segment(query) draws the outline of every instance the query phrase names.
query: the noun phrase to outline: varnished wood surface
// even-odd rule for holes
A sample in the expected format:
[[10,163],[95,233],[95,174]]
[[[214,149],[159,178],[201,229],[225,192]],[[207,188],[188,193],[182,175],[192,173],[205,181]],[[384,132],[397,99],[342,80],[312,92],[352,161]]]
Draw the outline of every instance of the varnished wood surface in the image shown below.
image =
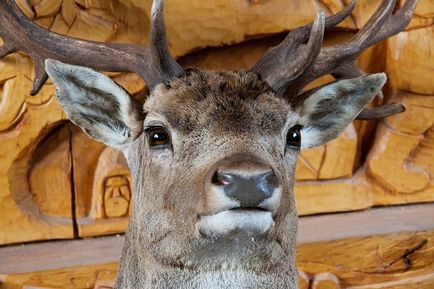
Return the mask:
[[[354,238],[297,245],[297,260],[299,271],[299,289],[306,289],[424,289],[432,289],[434,282],[434,231],[404,233]],[[118,266],[117,262],[109,263],[58,268],[46,271],[34,271],[18,274],[0,274],[0,289],[9,289],[108,289],[113,287]],[[82,258],[87,260],[92,256]]]
[[[34,71],[29,57],[21,53],[16,53],[0,60],[0,244],[4,244],[107,235],[124,232],[127,225],[132,191],[128,169],[123,159],[113,150],[91,140],[69,122],[55,99],[53,85],[48,83],[37,96],[29,97]],[[434,91],[432,83],[434,35],[433,31],[434,7],[431,0],[419,0],[414,18],[406,31],[370,49],[358,59],[359,65],[369,73],[387,71],[390,81],[384,92],[386,101],[405,104],[407,112],[379,122],[353,122],[339,138],[323,146],[302,151],[296,171],[297,181],[295,191],[298,212],[302,215],[360,210],[376,206],[426,202],[434,202]],[[258,0],[234,1],[230,0],[192,1],[168,0],[166,14],[169,44],[174,56],[185,56],[180,60],[184,65],[216,70],[248,68],[271,46],[275,45],[284,37],[282,33],[312,20],[317,10],[322,9],[329,15],[338,11],[349,1],[331,0]],[[90,40],[146,44],[151,0],[18,0],[18,4],[33,21],[58,33]],[[332,33],[326,33],[325,45],[335,44],[346,40],[362,27],[382,0],[358,0],[353,14]],[[144,99],[146,92],[143,81],[133,74],[110,73],[111,77],[139,99]],[[122,206],[111,206],[110,192],[119,190],[126,192]],[[332,80],[331,75],[314,82],[319,85]],[[378,99],[371,106],[380,104]]]
[[[116,157],[116,152],[89,139],[69,122],[54,98],[54,87],[49,83],[35,98],[28,95],[34,74],[30,58],[17,52],[0,61],[0,245],[48,240],[44,243],[0,247],[0,289],[69,289],[112,288],[124,237],[112,237],[57,241],[52,240],[98,236],[124,232],[128,221],[127,207],[106,207],[103,201],[110,197],[110,191],[122,187],[128,193],[129,173],[122,159]],[[371,48],[358,59],[358,64],[369,73],[386,71],[389,77],[384,100],[404,104],[408,111],[379,122],[355,122],[337,139],[324,146],[303,151],[297,169],[296,197],[299,213],[303,215],[360,210],[376,206],[398,205],[434,201],[434,83],[432,79],[434,68],[434,0],[419,0],[415,15],[406,31]],[[301,278],[300,289],[348,288],[355,289],[434,289],[434,210],[433,205],[412,205],[408,207],[389,207],[349,213],[316,215],[300,218],[298,257]],[[248,68],[271,46],[276,45],[284,36],[284,32],[311,21],[319,8],[329,14],[339,11],[350,0],[255,0],[237,1],[229,0],[199,1],[167,0],[166,17],[170,50],[176,57],[189,54],[181,59],[184,65],[219,70]],[[18,4],[32,20],[61,34],[92,40],[146,44],[151,0],[17,0]],[[358,0],[353,15],[343,22],[335,32],[327,34],[325,43],[333,44],[349,38],[364,24],[382,0]],[[134,74],[110,73],[111,77],[139,99],[143,99],[146,92],[143,82]],[[333,80],[329,75],[315,82],[315,86]],[[378,98],[371,106],[380,104]]]
[[376,208],[360,211],[346,213],[328,214],[313,216],[306,216],[299,218],[298,239],[298,243],[306,243],[324,241],[329,241],[347,238],[362,237],[375,235],[422,231],[434,229],[434,204],[418,204],[420,205],[396,206],[392,207]]
[[[299,223],[298,244],[321,242],[368,236],[412,232],[434,230],[434,204],[422,205],[401,206],[385,208],[379,208],[358,212],[301,217]],[[14,246],[7,246],[0,249],[0,274],[23,273],[58,269],[79,266],[87,266],[115,262],[119,260],[124,238],[123,236],[115,236],[111,237],[95,238],[70,241],[60,241]]]

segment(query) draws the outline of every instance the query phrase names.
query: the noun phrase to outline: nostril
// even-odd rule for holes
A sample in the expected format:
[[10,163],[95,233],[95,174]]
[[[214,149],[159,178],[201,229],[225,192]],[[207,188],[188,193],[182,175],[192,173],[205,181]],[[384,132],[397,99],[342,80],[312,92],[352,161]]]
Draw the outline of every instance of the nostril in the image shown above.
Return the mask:
[[212,178],[212,184],[213,184],[217,186],[225,186],[229,185],[232,181],[232,179],[231,175],[217,172],[215,172]]
[[264,176],[265,182],[267,185],[273,188],[275,188],[279,186],[279,181],[278,177],[273,173],[275,172],[270,172]]

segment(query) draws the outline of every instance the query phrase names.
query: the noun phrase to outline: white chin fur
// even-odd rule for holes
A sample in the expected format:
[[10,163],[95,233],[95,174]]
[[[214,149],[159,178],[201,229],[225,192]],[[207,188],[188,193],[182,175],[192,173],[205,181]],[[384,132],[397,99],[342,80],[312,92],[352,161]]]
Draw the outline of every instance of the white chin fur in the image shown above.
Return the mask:
[[269,230],[273,227],[274,223],[271,212],[257,211],[232,211],[228,210],[213,215],[202,217],[198,222],[196,226],[201,234],[210,237],[219,237],[234,234],[241,234],[250,236],[254,236],[266,233]]

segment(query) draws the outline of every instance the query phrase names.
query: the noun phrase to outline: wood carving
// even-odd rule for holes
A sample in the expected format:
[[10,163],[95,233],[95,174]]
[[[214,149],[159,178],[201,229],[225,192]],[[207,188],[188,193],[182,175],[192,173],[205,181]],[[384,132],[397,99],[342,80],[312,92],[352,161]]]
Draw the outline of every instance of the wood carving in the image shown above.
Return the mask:
[[[434,107],[434,87],[432,82],[428,80],[427,76],[431,75],[434,65],[431,48],[434,42],[432,26],[404,32],[392,39],[388,40],[388,52],[386,60],[387,70],[390,75],[392,92],[389,99],[403,103],[408,108],[406,112],[399,116],[394,116],[384,122],[379,128],[378,137],[382,138],[375,143],[369,157],[368,172],[382,187],[394,194],[384,196],[379,198],[379,203],[394,203],[399,202],[396,193],[406,195],[409,200],[422,199],[429,201],[434,201],[433,166],[434,151],[433,147]],[[390,175],[392,167],[394,174]],[[415,71],[413,67],[419,68]]]
[[[358,63],[367,70],[383,70],[381,62],[372,60],[387,54],[386,68],[394,90],[386,95],[390,102],[403,102],[408,110],[404,114],[389,118],[387,122],[395,121],[393,127],[406,126],[401,134],[393,134],[396,130],[380,123],[378,135],[368,159],[368,174],[364,173],[364,162],[359,163],[360,155],[370,151],[372,146],[360,146],[365,137],[359,125],[355,124],[355,131],[345,132],[350,138],[340,145],[330,149],[322,147],[303,152],[297,168],[297,179],[301,181],[296,188],[299,210],[302,214],[359,209],[377,205],[427,201],[433,201],[432,184],[432,130],[428,119],[422,119],[421,127],[416,125],[421,108],[426,116],[432,115],[429,104],[433,98],[429,81],[418,81],[429,74],[433,64],[429,62],[431,34],[433,19],[433,6],[429,0],[420,0],[407,32],[403,32],[383,45],[376,48],[378,52],[363,56]],[[304,1],[301,8],[276,1],[252,2],[248,5],[240,4],[236,8],[242,17],[236,25],[229,24],[227,17],[235,9],[232,2],[224,1],[210,3],[192,16],[190,10],[198,7],[170,1],[167,8],[167,22],[169,43],[173,54],[179,56],[201,47],[241,42],[253,35],[269,34],[291,29],[312,19],[315,10],[321,8],[330,13],[336,13],[344,7],[340,1],[321,1],[320,7],[316,2]],[[79,235],[86,236],[106,234],[125,231],[127,222],[104,229],[101,221],[85,234],[82,228],[95,221],[89,217],[93,193],[92,180],[83,181],[78,178],[80,172],[94,176],[95,165],[92,170],[84,164],[79,144],[73,145],[71,158],[74,162],[74,186],[57,192],[54,198],[66,204],[62,207],[47,203],[45,196],[54,196],[42,182],[29,184],[28,194],[34,196],[30,205],[20,206],[23,194],[16,196],[8,189],[1,191],[3,220],[0,224],[0,244],[45,239],[72,237],[73,221],[65,223],[72,215],[68,204],[72,198],[63,198],[74,191],[76,204],[75,211]],[[41,140],[66,117],[52,100],[54,88],[46,85],[36,97],[28,97],[27,93],[31,88],[32,69],[30,59],[22,54],[13,54],[0,61],[1,87],[0,126],[2,148],[9,152],[7,158],[2,156],[0,177],[4,188],[9,188],[14,177],[7,172],[23,152],[14,145],[21,138],[32,144],[37,152],[35,139]],[[137,43],[146,43],[148,27],[150,1],[28,1],[21,0],[17,2],[26,15],[41,25],[63,34],[92,40]],[[268,47],[276,45],[280,39],[276,37],[247,42],[226,48],[207,49],[203,52],[193,53],[181,60],[182,64],[199,66],[209,69],[234,69],[248,67],[258,60]],[[381,1],[359,1],[351,17],[337,27],[354,29],[361,28]],[[112,77],[133,93],[141,92],[145,84],[132,74],[112,73]],[[26,206],[38,211],[61,217],[63,225],[38,225],[44,218],[28,212]],[[393,142],[404,144],[411,139],[411,135],[419,139],[408,144],[400,159],[395,159]],[[36,173],[42,174],[45,166],[41,163],[27,168],[37,180]],[[345,37],[343,32],[336,35],[329,35],[325,42],[336,43],[333,39]],[[404,187],[392,181],[409,177]],[[414,112],[409,102],[416,97],[419,101]],[[95,156],[100,156],[103,146],[94,151]],[[394,136],[394,142],[386,141],[387,135]],[[390,142],[390,153],[383,152]],[[404,68],[411,64],[419,69]],[[218,4],[219,15],[211,12],[217,9]],[[68,163],[58,164],[66,169]],[[206,18],[207,27],[201,25]],[[394,174],[403,171],[399,178]],[[319,180],[334,180],[330,183]],[[35,159],[32,154],[27,159]],[[41,121],[49,125],[40,125]],[[341,168],[335,171],[329,168]]]
[[123,217],[128,216],[130,206],[131,194],[131,178],[127,169],[127,165],[124,158],[120,152],[112,149],[105,149],[100,156],[95,172],[93,187],[92,191],[97,193],[92,200],[92,206],[90,215],[94,218],[106,218]]
[[128,216],[130,205],[131,194],[130,183],[126,175],[116,175],[107,177],[104,184],[104,208],[105,216],[109,218],[118,217],[123,217]]
[[[33,78],[32,64],[28,56],[20,53],[5,57],[0,63],[0,144],[2,153],[0,161],[0,209],[2,216],[0,223],[0,244],[46,239],[73,238],[74,232],[71,193],[75,184],[69,181],[72,177],[70,148],[66,148],[70,137],[51,136],[59,132],[58,128],[66,118],[54,97],[54,87],[49,84],[43,87],[38,96],[28,97],[32,86],[30,79]],[[116,40],[117,35],[132,42],[142,41],[141,31],[146,30],[144,23],[138,20],[144,17],[136,8],[119,2],[113,4],[103,1],[96,6],[91,13],[83,11],[79,3],[72,1],[17,1],[26,15],[45,27],[49,27],[56,32],[100,41]],[[113,74],[116,79],[132,92],[137,92],[143,88],[143,82],[137,81],[137,77],[131,76],[126,84],[125,75]],[[60,147],[51,152],[48,160],[44,155],[49,146],[41,147],[46,138],[55,139],[62,139]],[[128,15],[129,20],[122,23],[123,15]],[[125,225],[116,228],[116,232],[124,230]],[[112,234],[112,229],[104,232]],[[121,13],[114,16],[114,11]],[[61,149],[62,144],[67,150]],[[58,162],[54,167],[52,162]],[[41,157],[34,156],[34,152]],[[90,15],[95,12],[96,16]],[[88,34],[82,35],[83,31]],[[27,175],[31,176],[29,181]]]
[[30,162],[29,179],[29,190],[34,196],[35,206],[46,215],[63,217],[68,218],[72,218],[71,189],[71,171],[70,146],[70,139],[71,133],[68,125],[61,125],[50,131],[49,135],[40,141],[32,155]]
[[[119,153],[92,140],[68,121],[54,99],[54,87],[49,81],[36,96],[29,96],[35,74],[30,57],[23,53],[16,53],[0,59],[0,245],[37,240],[96,236],[126,231],[131,204],[131,177],[124,158]],[[306,214],[364,209],[373,206],[434,201],[434,87],[430,78],[433,70],[434,6],[431,0],[419,0],[413,17],[406,31],[376,45],[360,56],[357,64],[367,72],[387,71],[390,81],[382,99],[378,98],[371,106],[377,106],[383,103],[401,103],[407,107],[406,112],[375,123],[355,121],[339,138],[323,146],[303,151],[296,169],[296,196],[299,213]],[[329,15],[341,11],[350,1],[325,0],[317,1],[230,1],[222,0],[199,3],[171,0],[167,4],[166,23],[170,50],[183,66],[195,66],[212,70],[231,70],[248,68],[258,61],[267,49],[280,43],[286,35],[278,34],[305,24],[315,17],[315,10],[322,9]],[[298,248],[299,288],[350,288],[357,289],[386,288],[414,288],[431,289],[434,279],[433,273],[432,235],[419,233],[392,237],[374,237],[303,245]],[[151,0],[130,0],[16,0],[22,11],[36,23],[60,34],[96,41],[147,45],[148,39]],[[100,265],[15,275],[0,275],[0,288],[112,288],[118,264]],[[326,35],[325,44],[332,45],[349,39],[364,26],[382,1],[359,0],[350,17],[337,26],[337,30]],[[112,73],[107,74],[128,90],[140,102],[148,94],[144,83],[135,73]],[[333,77],[328,75],[313,84],[310,88],[332,81]],[[407,1],[398,1],[401,8]]]
[[[130,219],[118,273],[114,288],[195,288],[223,287],[228,289],[243,288],[299,288],[295,257],[297,215],[293,190],[298,153],[302,149],[320,146],[338,137],[356,118],[377,120],[404,111],[402,104],[386,104],[373,108],[366,107],[376,96],[383,97],[382,89],[388,77],[383,73],[365,75],[355,63],[360,54],[369,47],[400,32],[409,24],[417,2],[409,0],[396,9],[396,1],[383,1],[364,26],[350,38],[326,47],[322,45],[325,31],[333,28],[350,15],[355,5],[354,1],[327,19],[324,12],[318,12],[313,22],[290,31],[281,43],[267,50],[263,56],[248,69],[232,72],[218,72],[183,68],[170,54],[166,34],[163,0],[154,0],[151,9],[149,46],[134,44],[87,41],[54,33],[39,26],[27,18],[13,0],[0,1],[0,35],[4,42],[0,49],[0,58],[21,50],[32,59],[35,75],[31,95],[37,94],[50,77],[56,87],[56,97],[69,118],[90,137],[122,152],[131,170],[132,182],[116,163],[125,161],[118,152],[107,150],[100,155],[108,154],[96,166],[90,215],[93,219],[127,217],[131,200],[130,183],[134,183],[134,213]],[[119,72],[133,72],[145,81],[150,93],[140,106],[129,93],[108,77],[92,69]],[[324,158],[316,178],[351,176],[354,161],[343,169]],[[313,276],[311,288],[340,288],[340,280],[332,274],[324,273]],[[306,87],[309,83],[329,74],[337,80],[311,89]],[[78,220],[74,220],[76,235]],[[24,187],[15,190],[20,194]]]
[[[1,145],[0,166],[0,210],[2,217],[0,221],[0,244],[6,244],[26,240],[34,240],[60,238],[73,238],[73,232],[71,215],[69,167],[68,162],[68,137],[66,132],[62,132],[56,136],[50,136],[50,131],[55,130],[66,117],[59,107],[54,98],[53,89],[50,85],[45,86],[39,95],[33,98],[28,98],[27,93],[31,88],[32,64],[28,58],[18,55],[12,55],[5,58],[0,64],[1,101],[0,110],[0,141]],[[52,149],[51,155],[45,155],[38,148],[43,147]],[[50,176],[45,173],[50,170]],[[45,183],[49,178],[51,183]],[[60,186],[50,186],[53,183]],[[46,203],[52,199],[52,203]]]
[[[128,223],[128,215],[130,211],[131,191],[131,178],[128,167],[124,158],[120,152],[105,146],[88,138],[80,129],[71,124],[72,133],[71,138],[71,147],[73,167],[75,207],[75,213],[77,225],[77,231],[80,236],[92,236],[117,233],[125,231]],[[119,211],[119,205],[125,209]],[[112,195],[119,196],[113,199]],[[119,201],[118,205],[115,204]]]

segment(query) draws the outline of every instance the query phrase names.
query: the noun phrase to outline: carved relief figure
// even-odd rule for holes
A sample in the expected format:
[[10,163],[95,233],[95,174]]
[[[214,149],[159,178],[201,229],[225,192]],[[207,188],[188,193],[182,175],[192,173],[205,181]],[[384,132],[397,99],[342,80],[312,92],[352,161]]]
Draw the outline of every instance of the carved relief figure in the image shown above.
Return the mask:
[[130,208],[131,192],[131,178],[127,166],[128,166],[121,152],[108,147],[101,152],[94,173],[92,191],[92,202],[89,214],[92,220],[98,219],[128,217]]
[[[350,41],[329,47],[322,47],[324,31],[334,27],[348,16],[354,7],[354,2],[338,13],[327,18],[320,12],[313,23],[291,31],[282,43],[271,49],[250,69],[234,72],[219,72],[182,68],[169,54],[165,33],[162,0],[153,1],[150,48],[135,45],[95,43],[74,39],[51,33],[33,24],[22,15],[12,0],[0,1],[1,35],[5,41],[0,54],[5,55],[20,48],[30,54],[36,65],[35,94],[50,76],[57,88],[57,98],[70,119],[93,138],[123,152],[131,170],[134,190],[133,209],[115,288],[238,288],[297,288],[297,271],[295,263],[297,216],[293,191],[296,161],[300,150],[321,145],[337,137],[355,118],[376,119],[401,111],[403,107],[390,105],[374,109],[365,108],[386,82],[385,74],[362,75],[354,63],[358,55],[371,45],[399,32],[408,24],[417,1],[407,0],[401,9],[394,10],[396,1],[385,0],[366,25]],[[137,72],[146,82],[151,93],[144,103],[137,105],[127,91],[106,76],[89,68],[75,65],[83,65],[100,70]],[[104,201],[108,200],[110,214],[119,215],[126,210],[126,191],[114,193],[113,186],[125,188],[125,180],[117,177],[105,183]],[[330,72],[338,81],[303,92],[306,84]],[[7,32],[18,26],[20,30],[13,34]]]
[[129,204],[131,196],[130,188],[128,178],[124,175],[117,176],[112,176],[108,177],[105,181],[104,188],[104,203],[105,215],[108,217],[118,217],[127,216],[129,209]]

